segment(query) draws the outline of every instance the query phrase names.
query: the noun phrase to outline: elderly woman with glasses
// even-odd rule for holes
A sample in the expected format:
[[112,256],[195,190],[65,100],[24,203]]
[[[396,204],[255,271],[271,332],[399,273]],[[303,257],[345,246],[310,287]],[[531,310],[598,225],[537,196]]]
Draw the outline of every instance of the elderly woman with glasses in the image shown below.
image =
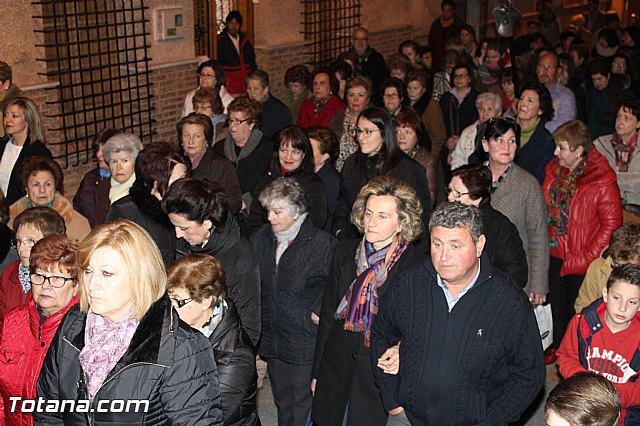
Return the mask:
[[220,390],[224,425],[236,425],[253,426],[261,424],[256,409],[256,368],[253,345],[245,330],[241,326],[241,320],[236,306],[228,294],[224,271],[220,263],[215,257],[203,254],[192,254],[174,261],[167,270],[169,299],[183,321],[203,334],[209,339],[217,367]]
[[[36,424],[84,425],[89,424],[113,425],[134,424],[157,425],[223,425],[216,365],[209,341],[200,333],[183,322],[166,296],[167,277],[160,252],[147,232],[129,220],[115,220],[96,228],[78,247],[77,262],[80,284],[79,305],[70,309],[63,319],[47,353],[37,384],[37,396],[47,401],[87,401],[87,411],[73,410],[46,410],[34,414]],[[135,400],[142,404],[124,404],[115,409],[117,400],[130,402]]]
[[0,393],[5,412],[0,413],[0,421],[4,415],[4,425],[33,424],[31,413],[11,409],[13,403],[9,397],[18,397],[32,400],[36,398],[36,382],[46,354],[61,321],[69,309],[78,302],[77,268],[76,263],[76,247],[63,235],[50,235],[37,242],[31,250],[29,271],[32,285],[31,297],[28,303],[14,309],[5,316],[0,334]]
[[261,107],[259,103],[245,97],[239,97],[230,104],[228,109],[229,123],[229,134],[225,140],[214,145],[215,152],[229,160],[235,167],[242,194],[243,207],[244,214],[239,219],[245,218],[252,201],[252,195],[258,183],[259,177],[269,169],[269,165],[274,151],[274,145],[272,141],[264,136],[258,125],[261,118]]
[[227,126],[228,116],[225,114],[220,96],[216,90],[212,88],[204,88],[197,91],[193,98],[193,108],[195,113],[201,114],[210,118],[213,129],[213,135],[210,144],[212,147],[214,144],[224,140],[228,135],[228,130]]
[[341,174],[341,187],[332,227],[332,233],[340,239],[356,238],[362,235],[351,223],[350,219],[352,207],[360,191],[372,178],[382,175],[389,175],[403,180],[411,185],[415,190],[423,208],[423,219],[426,224],[430,215],[432,203],[425,169],[417,162],[401,151],[397,143],[396,132],[392,119],[386,111],[379,108],[372,107],[365,110],[358,116],[357,125],[353,130],[353,134],[359,145],[359,149],[347,159]]
[[282,426],[296,426],[304,424],[312,404],[310,384],[320,306],[336,242],[333,237],[313,224],[307,204],[307,195],[302,185],[295,179],[286,177],[275,180],[260,193],[260,202],[268,212],[269,224],[265,224],[250,240],[260,268],[261,283],[262,331],[259,355],[268,362],[268,369],[275,401],[278,411],[278,424]]
[[16,230],[15,237],[10,243],[16,249],[19,259],[8,265],[2,273],[0,280],[0,325],[6,313],[15,307],[29,302],[31,286],[29,264],[29,260],[32,248],[36,242],[49,235],[64,235],[66,231],[64,219],[52,209],[44,207],[35,207],[25,211],[16,217],[14,221],[14,226]]
[[424,230],[421,222],[422,205],[413,188],[399,179],[389,176],[377,176],[362,188],[353,206],[352,220],[357,228],[364,236],[359,239],[340,242],[336,250],[323,298],[313,365],[311,386],[314,393],[312,416],[316,423],[322,425],[363,424],[375,426],[386,424],[388,415],[381,398],[379,388],[375,384],[370,357],[370,344],[371,328],[390,288],[398,275],[410,265],[419,261],[425,257],[413,243]]

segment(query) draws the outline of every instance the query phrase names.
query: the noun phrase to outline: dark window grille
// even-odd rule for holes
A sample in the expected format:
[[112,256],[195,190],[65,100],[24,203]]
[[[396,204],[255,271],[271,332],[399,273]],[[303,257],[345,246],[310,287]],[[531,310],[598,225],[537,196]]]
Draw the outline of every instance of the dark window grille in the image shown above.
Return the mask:
[[54,155],[67,167],[85,163],[90,160],[88,139],[104,128],[121,129],[135,133],[146,142],[152,142],[152,100],[147,38],[149,29],[148,8],[142,0],[85,0],[79,1],[44,0],[31,2],[42,7],[42,16],[34,17],[42,20],[42,30],[35,30],[43,34],[45,57],[37,59],[45,63],[45,74],[51,81],[59,81],[58,92],[59,114],[51,116],[59,119],[60,127],[46,130],[62,133],[62,141],[52,143]]
[[[216,38],[224,29],[224,20],[229,12],[238,9],[238,0],[194,0],[194,17],[195,29],[194,33],[196,50],[196,55],[201,56],[214,57],[212,46],[215,44]],[[211,22],[215,22],[215,34],[211,33]]]
[[362,0],[301,0],[303,7],[303,33],[306,40],[310,41],[308,53],[309,57],[308,63],[315,65],[326,65],[333,61],[342,52],[351,48],[351,38],[353,30],[360,26]]

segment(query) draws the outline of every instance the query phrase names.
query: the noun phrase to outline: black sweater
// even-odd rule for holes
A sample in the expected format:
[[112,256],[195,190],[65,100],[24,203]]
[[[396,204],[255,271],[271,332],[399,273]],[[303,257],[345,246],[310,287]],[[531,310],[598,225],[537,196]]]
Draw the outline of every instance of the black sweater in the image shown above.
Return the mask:
[[543,385],[546,373],[538,328],[531,305],[523,291],[513,284],[504,273],[492,267],[486,254],[480,259],[480,273],[475,285],[460,299],[450,312],[442,288],[438,286],[436,272],[430,260],[410,268],[397,277],[386,296],[372,330],[371,358],[373,365],[386,349],[401,340],[400,353],[400,370],[397,376],[384,374],[381,369],[374,367],[374,373],[387,411],[402,405],[412,425],[438,425],[503,424],[516,421],[537,395]]

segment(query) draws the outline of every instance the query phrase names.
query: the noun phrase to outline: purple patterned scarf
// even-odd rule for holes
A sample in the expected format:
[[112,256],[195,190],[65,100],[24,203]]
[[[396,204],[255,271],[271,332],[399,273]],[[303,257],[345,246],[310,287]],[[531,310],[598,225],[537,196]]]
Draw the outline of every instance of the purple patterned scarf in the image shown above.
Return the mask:
[[388,272],[395,264],[407,247],[409,243],[401,237],[397,237],[388,246],[376,251],[372,245],[363,238],[356,254],[356,261],[357,275],[339,305],[334,316],[336,320],[344,320],[344,329],[349,331],[358,332],[364,331],[364,343],[366,348],[370,346],[371,327],[378,312],[378,293],[377,289],[385,283]]
[[85,346],[78,357],[88,380],[88,387],[89,399],[92,400],[110,372],[126,351],[138,326],[139,322],[131,310],[124,317],[117,321],[110,323],[103,317],[89,310],[85,328]]

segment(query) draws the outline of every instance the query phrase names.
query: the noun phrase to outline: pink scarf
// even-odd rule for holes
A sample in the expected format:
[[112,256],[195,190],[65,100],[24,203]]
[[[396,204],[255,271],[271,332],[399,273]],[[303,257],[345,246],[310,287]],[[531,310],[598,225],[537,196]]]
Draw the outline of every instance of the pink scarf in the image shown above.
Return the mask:
[[110,372],[126,351],[138,326],[139,322],[131,310],[121,319],[112,323],[89,310],[85,328],[85,346],[80,354],[79,359],[88,381],[88,387],[89,399],[92,400]]

